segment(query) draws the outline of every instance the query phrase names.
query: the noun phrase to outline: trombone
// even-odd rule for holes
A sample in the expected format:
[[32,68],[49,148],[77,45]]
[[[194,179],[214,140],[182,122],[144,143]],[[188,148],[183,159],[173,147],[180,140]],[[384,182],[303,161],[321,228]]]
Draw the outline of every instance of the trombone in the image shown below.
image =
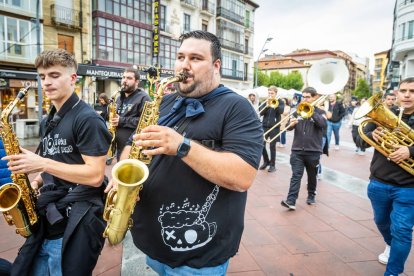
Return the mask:
[[[263,111],[268,107],[275,109],[279,106],[279,97],[275,97],[277,98],[269,98],[261,104],[258,108],[259,115],[262,111]],[[263,106],[264,104],[264,108]]]
[[328,95],[335,93],[340,90],[342,90],[348,81],[349,77],[349,71],[343,59],[325,58],[313,64],[309,70],[307,76],[307,81],[310,86],[316,89],[322,96],[313,102],[312,103],[302,102],[298,105],[297,109],[293,111],[286,117],[264,133],[264,139],[267,143],[271,143],[293,124],[290,124],[276,135],[273,137],[266,138],[267,135],[273,130],[292,118],[295,113],[303,119],[307,119],[313,116],[315,106],[319,105],[327,99]]

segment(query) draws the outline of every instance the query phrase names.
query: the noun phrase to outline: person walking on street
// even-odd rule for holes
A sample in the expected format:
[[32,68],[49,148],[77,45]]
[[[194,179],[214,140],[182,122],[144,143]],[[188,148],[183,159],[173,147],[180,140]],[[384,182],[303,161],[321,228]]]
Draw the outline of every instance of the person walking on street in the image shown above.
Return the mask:
[[[399,163],[410,158],[414,159],[414,146],[394,145],[395,150],[387,156],[385,156],[375,149],[370,168],[370,181],[368,185],[368,196],[371,202],[374,215],[374,221],[386,244],[385,251],[378,256],[379,263],[386,264],[385,276],[396,275],[401,275],[404,271],[404,265],[410,252],[412,244],[412,235],[414,223],[414,179],[413,174],[400,167]],[[397,95],[397,99],[403,109],[403,113],[401,118],[413,131],[414,125],[414,78],[410,77],[401,81]],[[372,122],[366,125],[363,132],[374,141],[378,143],[379,139],[382,135],[383,128]],[[361,142],[367,147],[371,146],[360,138]],[[390,110],[398,116],[395,108]]]
[[[281,205],[291,210],[296,210],[296,201],[298,197],[302,178],[306,168],[308,179],[308,183],[307,187],[308,195],[306,202],[307,204],[311,205],[316,203],[317,174],[320,157],[323,152],[322,145],[322,140],[324,133],[324,129],[327,125],[325,112],[318,107],[314,107],[314,111],[311,117],[307,119],[297,118],[293,117],[290,122],[291,126],[288,130],[294,129],[294,136],[292,146],[292,150],[290,158],[290,162],[292,170],[292,175],[287,199],[281,201]],[[302,93],[302,100],[309,104],[315,101],[318,97],[316,90],[312,87],[306,87]]]
[[[280,122],[282,113],[283,115],[285,104],[281,99],[277,99],[277,86],[270,86],[268,89],[268,102],[272,100],[277,100],[279,105],[275,108],[267,104],[261,110],[259,115],[263,117],[262,122],[263,128],[264,134],[269,130],[275,125]],[[266,146],[267,142],[265,141],[263,145],[263,150],[262,154],[263,158],[263,163],[259,169],[264,170],[269,166],[268,172],[276,172],[275,160],[276,162],[276,143],[280,141],[280,136],[269,144],[270,160],[267,151]],[[276,136],[280,131],[280,125],[271,131],[266,135],[265,140]]]
[[342,103],[337,101],[337,98],[335,94],[331,94],[330,96],[329,94],[329,109],[328,109],[332,114],[330,119],[328,119],[327,134],[327,142],[329,146],[331,140],[332,132],[334,133],[335,141],[335,150],[339,150],[340,138],[341,119],[344,117],[346,112],[344,107]]

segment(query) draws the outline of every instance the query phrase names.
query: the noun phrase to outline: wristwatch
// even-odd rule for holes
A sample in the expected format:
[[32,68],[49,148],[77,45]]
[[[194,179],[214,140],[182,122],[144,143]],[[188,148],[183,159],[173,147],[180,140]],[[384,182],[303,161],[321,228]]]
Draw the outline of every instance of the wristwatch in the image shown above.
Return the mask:
[[183,157],[187,156],[188,153],[191,147],[190,144],[190,139],[185,137],[182,143],[179,146],[177,150],[177,155],[179,158],[183,158]]

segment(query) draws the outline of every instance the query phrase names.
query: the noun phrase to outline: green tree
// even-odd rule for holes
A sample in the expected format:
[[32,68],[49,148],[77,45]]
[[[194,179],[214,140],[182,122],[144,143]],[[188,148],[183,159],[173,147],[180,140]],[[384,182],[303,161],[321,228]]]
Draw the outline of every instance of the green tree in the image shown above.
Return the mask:
[[287,89],[290,89],[301,90],[304,84],[302,77],[302,76],[298,71],[294,71],[285,76],[285,80],[284,84],[285,86],[281,88]]
[[[269,76],[261,71],[259,70],[257,75],[258,79],[257,84],[259,86],[269,86]],[[256,71],[254,76],[255,78],[256,76]]]
[[370,89],[368,84],[367,83],[364,79],[359,79],[357,83],[357,86],[355,90],[353,92],[352,90],[352,95],[356,96],[359,99],[366,97],[364,98],[369,98],[371,95]]
[[269,80],[269,86],[272,85],[283,88],[285,81],[285,76],[278,71],[274,71],[270,73]]

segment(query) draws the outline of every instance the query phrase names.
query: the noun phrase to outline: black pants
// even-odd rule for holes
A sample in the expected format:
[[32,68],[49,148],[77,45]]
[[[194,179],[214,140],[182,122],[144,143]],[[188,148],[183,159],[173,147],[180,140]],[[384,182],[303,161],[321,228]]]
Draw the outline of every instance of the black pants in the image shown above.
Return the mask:
[[[264,145],[262,153],[263,158],[264,162],[273,166],[275,166],[276,154],[276,144],[280,139],[280,137],[279,137],[273,141],[269,144],[270,155],[270,159],[269,161],[269,156],[267,152],[266,145],[267,144],[265,140],[264,142]],[[267,139],[272,138],[279,133],[279,128],[274,128],[269,134],[264,137]],[[264,132],[264,133],[268,131],[271,128],[263,128]]]
[[320,158],[320,153],[316,152],[314,153],[307,153],[307,155],[300,154],[296,152],[292,152],[290,158],[290,162],[292,170],[292,174],[289,191],[287,199],[289,203],[295,204],[299,193],[301,182],[302,177],[304,173],[305,167],[308,177],[308,183],[307,185],[308,195],[316,195],[317,177],[318,166]]
[[357,139],[359,135],[358,130],[359,126],[352,125],[352,137],[355,144],[357,148],[360,148],[362,152],[365,152],[365,148],[358,143],[358,139]]
[[120,157],[121,154],[127,142],[131,136],[132,135],[135,133],[133,129],[127,128],[119,128],[117,129],[116,138],[116,148],[117,152],[116,157],[117,155],[117,161],[119,161]]

